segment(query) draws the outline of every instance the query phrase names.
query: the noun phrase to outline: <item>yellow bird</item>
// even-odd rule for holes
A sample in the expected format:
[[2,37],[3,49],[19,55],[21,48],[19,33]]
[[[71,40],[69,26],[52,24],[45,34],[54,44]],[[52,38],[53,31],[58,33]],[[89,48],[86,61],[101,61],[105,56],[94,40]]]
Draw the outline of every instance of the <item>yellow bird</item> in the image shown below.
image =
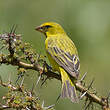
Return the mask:
[[80,67],[80,63],[77,50],[73,42],[72,41],[65,32],[63,28],[58,24],[54,22],[46,22],[46,23],[39,25],[41,26],[36,27],[36,30],[42,32],[46,36],[45,45],[46,52],[49,60],[52,66],[52,68],[54,71],[58,71],[61,75],[62,82],[61,97],[64,98],[68,98],[73,102],[78,102],[78,98],[76,93],[75,82],[76,81],[77,81],[79,74]]

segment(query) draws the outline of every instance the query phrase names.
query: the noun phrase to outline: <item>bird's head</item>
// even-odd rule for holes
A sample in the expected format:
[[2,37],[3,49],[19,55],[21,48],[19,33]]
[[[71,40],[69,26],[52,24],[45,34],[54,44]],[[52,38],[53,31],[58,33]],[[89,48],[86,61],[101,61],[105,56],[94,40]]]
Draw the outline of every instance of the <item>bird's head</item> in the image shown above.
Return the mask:
[[43,33],[48,37],[53,35],[64,34],[65,33],[62,27],[58,24],[54,22],[47,22],[43,24],[42,24],[34,29],[42,33]]

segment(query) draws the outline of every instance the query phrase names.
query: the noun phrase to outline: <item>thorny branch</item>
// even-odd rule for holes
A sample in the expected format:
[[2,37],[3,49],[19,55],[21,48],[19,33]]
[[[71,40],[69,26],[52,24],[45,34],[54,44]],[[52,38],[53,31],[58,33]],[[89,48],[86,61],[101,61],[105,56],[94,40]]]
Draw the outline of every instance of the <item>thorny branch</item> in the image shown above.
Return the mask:
[[41,106],[40,101],[38,97],[36,96],[35,98],[35,91],[34,93],[33,89],[30,91],[26,90],[23,84],[23,82],[24,80],[21,81],[21,84],[16,86],[11,83],[13,82],[4,83],[0,77],[0,85],[4,87],[8,87],[9,89],[9,91],[7,95],[5,97],[4,95],[2,99],[6,101],[6,103],[7,104],[3,105],[1,103],[0,110],[2,110],[10,108],[16,108],[18,110],[53,110],[53,108],[51,108],[55,105],[47,106],[49,107],[44,107],[44,101]]
[[[45,63],[44,57],[38,54],[32,49],[28,43],[23,43],[21,40],[21,35],[16,35],[15,32],[15,28],[13,27],[10,33],[6,34],[1,34],[0,37],[1,40],[6,49],[8,50],[9,54],[6,55],[6,54],[1,53],[0,56],[0,64],[5,64],[9,65],[17,66],[20,71],[20,73],[25,72],[25,70],[30,69],[37,71],[42,75],[46,75],[47,77],[47,79],[52,78],[54,78],[61,81],[61,76],[58,74],[52,71],[46,63],[47,66],[44,65]],[[92,82],[88,88],[83,85],[82,82],[84,81],[77,81],[75,85],[76,85],[76,89],[81,93],[83,94],[81,95],[86,97],[86,101],[89,101],[89,104],[93,103],[93,102],[100,105],[101,106],[103,110],[110,110],[110,106],[109,101],[108,102],[109,97],[106,98],[97,96],[97,95],[89,90],[89,89],[92,85]],[[7,84],[11,86],[11,89],[15,90],[18,89],[10,84]],[[3,104],[2,109],[10,108],[10,106],[6,106],[4,105]],[[8,85],[6,84],[2,83],[2,80],[0,84],[5,87],[7,86]],[[1,48],[2,51],[5,48]],[[88,108],[85,107],[86,108],[85,110],[89,108],[87,107]],[[89,106],[88,104],[87,106]],[[21,69],[22,68],[24,69]]]

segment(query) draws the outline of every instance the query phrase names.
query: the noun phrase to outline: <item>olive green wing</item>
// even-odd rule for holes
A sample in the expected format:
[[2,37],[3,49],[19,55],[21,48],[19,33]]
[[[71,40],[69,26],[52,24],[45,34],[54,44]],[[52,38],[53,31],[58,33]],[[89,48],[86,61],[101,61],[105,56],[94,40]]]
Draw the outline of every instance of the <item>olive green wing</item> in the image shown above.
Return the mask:
[[80,64],[80,62],[78,56],[74,54],[71,55],[69,52],[65,52],[61,49],[58,47],[56,46],[58,45],[54,45],[52,46],[48,46],[48,47],[47,51],[58,64],[68,73],[72,76],[77,79],[79,74]]

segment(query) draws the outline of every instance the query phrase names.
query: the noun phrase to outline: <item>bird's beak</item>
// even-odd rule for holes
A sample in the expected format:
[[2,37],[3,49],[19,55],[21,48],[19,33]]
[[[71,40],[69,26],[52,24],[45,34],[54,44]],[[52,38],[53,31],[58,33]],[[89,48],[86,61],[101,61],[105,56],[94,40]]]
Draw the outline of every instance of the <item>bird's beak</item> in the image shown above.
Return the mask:
[[36,31],[43,32],[43,30],[41,26],[37,26],[35,29]]

